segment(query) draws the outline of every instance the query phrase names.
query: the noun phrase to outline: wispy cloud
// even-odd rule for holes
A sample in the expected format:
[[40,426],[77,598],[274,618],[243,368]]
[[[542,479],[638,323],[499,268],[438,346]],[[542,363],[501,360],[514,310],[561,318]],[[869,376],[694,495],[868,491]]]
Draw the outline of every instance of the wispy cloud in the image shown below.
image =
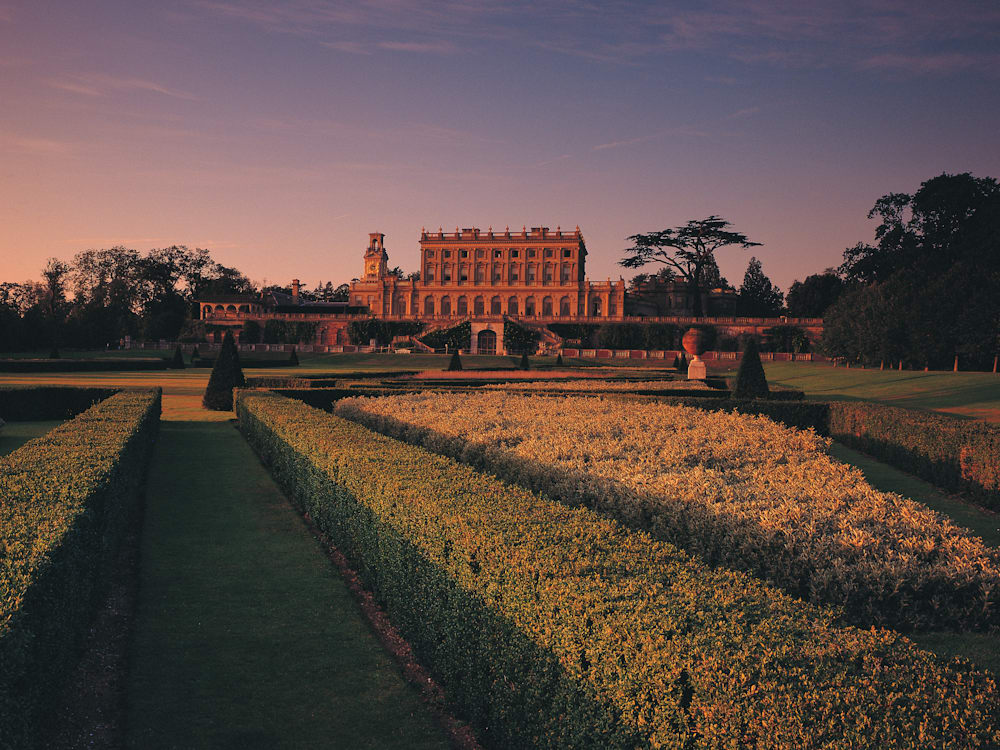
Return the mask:
[[531,165],[536,168],[541,167],[560,162],[573,158],[571,154],[562,154],[562,155],[544,160]]
[[943,74],[973,69],[977,69],[1000,76],[1000,54],[953,53],[923,55],[891,54],[877,55],[866,59],[859,64],[862,69],[881,69],[902,71],[917,74]]
[[50,156],[67,155],[75,151],[75,145],[70,142],[32,136],[25,136],[14,133],[0,131],[0,150],[39,156]]
[[378,43],[378,47],[383,50],[392,51],[420,53],[447,54],[453,53],[457,49],[455,45],[447,41],[433,42],[414,42],[384,41]]
[[736,111],[726,116],[724,119],[729,120],[744,118],[751,116],[760,112],[760,107],[756,106],[745,108]]
[[342,52],[352,54],[357,54],[368,55],[372,54],[372,49],[370,45],[363,44],[359,42],[345,41],[338,41],[336,42],[322,42],[323,46]]
[[183,100],[195,101],[199,98],[191,93],[171,88],[153,81],[131,77],[120,77],[103,74],[91,73],[74,75],[59,79],[49,80],[49,85],[54,88],[76,94],[95,97],[107,96],[117,92],[134,92],[151,93]]
[[672,128],[641,136],[628,139],[617,140],[600,144],[592,147],[590,151],[599,151],[624,147],[634,145],[670,135],[677,135],[697,137],[709,137],[709,133],[705,131],[686,127],[680,127],[676,128]]

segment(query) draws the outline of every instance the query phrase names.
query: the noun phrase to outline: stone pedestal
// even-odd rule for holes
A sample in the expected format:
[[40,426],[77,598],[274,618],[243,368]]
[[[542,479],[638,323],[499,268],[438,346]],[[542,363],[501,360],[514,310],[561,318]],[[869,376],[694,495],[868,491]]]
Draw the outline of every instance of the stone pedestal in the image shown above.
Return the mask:
[[687,379],[692,380],[705,380],[707,376],[707,372],[705,362],[696,355],[689,364],[688,370]]

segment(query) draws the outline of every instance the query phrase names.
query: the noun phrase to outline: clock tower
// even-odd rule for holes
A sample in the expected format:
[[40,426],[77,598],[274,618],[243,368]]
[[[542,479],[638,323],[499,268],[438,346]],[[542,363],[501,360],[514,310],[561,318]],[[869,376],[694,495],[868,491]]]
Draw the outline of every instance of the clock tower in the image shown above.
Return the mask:
[[388,274],[387,262],[388,257],[384,247],[384,233],[369,233],[369,244],[364,257],[364,281],[374,281],[384,279]]

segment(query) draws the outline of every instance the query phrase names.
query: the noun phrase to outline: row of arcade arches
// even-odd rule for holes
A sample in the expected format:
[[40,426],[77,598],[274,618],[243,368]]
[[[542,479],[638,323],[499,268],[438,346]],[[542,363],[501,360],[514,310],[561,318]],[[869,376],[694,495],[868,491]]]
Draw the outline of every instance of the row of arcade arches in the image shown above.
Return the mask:
[[453,305],[452,297],[446,295],[437,299],[433,296],[429,295],[424,298],[422,310],[423,315],[453,315],[462,316],[470,314],[477,315],[537,315],[550,316],[554,315],[569,316],[573,314],[569,296],[563,296],[557,302],[550,296],[544,296],[539,302],[533,295],[523,299],[523,308],[521,299],[516,296],[511,296],[505,300],[500,296],[493,296],[489,301],[488,310],[486,299],[482,296],[473,297],[471,310],[468,298],[463,295],[456,298]]

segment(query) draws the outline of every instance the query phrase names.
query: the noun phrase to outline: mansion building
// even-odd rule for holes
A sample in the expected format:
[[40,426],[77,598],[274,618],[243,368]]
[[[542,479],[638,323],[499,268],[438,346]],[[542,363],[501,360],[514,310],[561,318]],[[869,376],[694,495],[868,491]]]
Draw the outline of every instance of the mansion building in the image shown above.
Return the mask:
[[[384,233],[370,233],[363,259],[363,275],[350,283],[348,302],[317,302],[300,295],[299,280],[293,280],[290,294],[271,291],[263,295],[216,295],[199,300],[201,320],[214,338],[227,328],[238,337],[245,323],[252,320],[263,326],[270,320],[310,324],[316,346],[349,344],[348,328],[353,321],[375,318],[391,321],[421,321],[425,331],[471,321],[474,351],[479,332],[493,332],[501,341],[505,320],[543,329],[547,323],[690,322],[695,300],[685,281],[669,278],[649,278],[627,292],[625,280],[590,281],[586,273],[587,248],[579,226],[572,231],[544,227],[499,232],[472,227],[451,233],[420,231],[420,270],[406,278],[390,271]],[[702,307],[710,316],[733,315],[735,291],[721,288],[702,292]],[[714,318],[749,331],[758,326],[742,319]]]

